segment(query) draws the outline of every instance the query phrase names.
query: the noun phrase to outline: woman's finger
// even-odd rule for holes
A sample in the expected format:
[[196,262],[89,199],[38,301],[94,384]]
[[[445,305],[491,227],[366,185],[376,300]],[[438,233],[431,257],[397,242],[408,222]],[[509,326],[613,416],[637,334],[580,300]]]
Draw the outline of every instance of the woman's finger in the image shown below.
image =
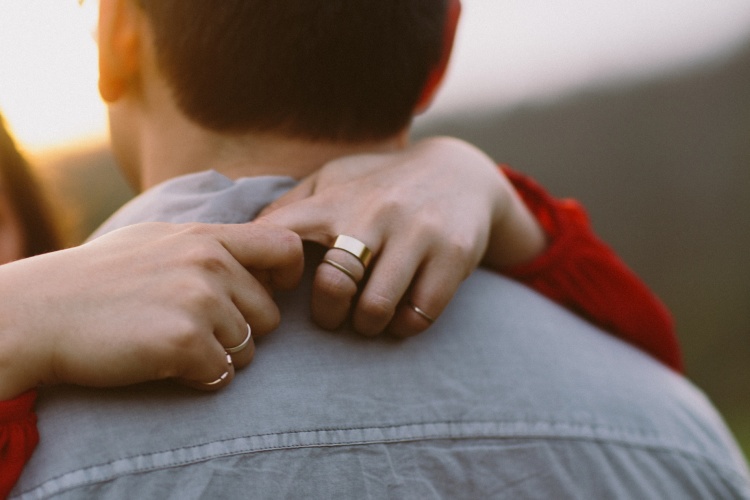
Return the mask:
[[399,304],[392,321],[388,327],[388,332],[395,335],[405,337],[416,335],[427,329],[437,320],[456,292],[462,282],[466,277],[464,266],[456,265],[456,262],[445,254],[441,254],[427,259],[417,273],[410,287]]
[[231,341],[222,340],[222,344],[228,347],[238,345],[245,337],[246,324],[250,325],[254,336],[260,337],[276,329],[280,320],[280,313],[267,288],[250,273],[240,265],[229,265],[228,285],[230,297],[228,302],[239,311],[233,332],[236,332]]
[[311,313],[313,321],[322,328],[331,330],[339,328],[349,316],[353,301],[357,294],[359,285],[365,274],[364,264],[353,255],[336,247],[327,251],[316,270],[311,299]]
[[383,247],[376,263],[372,269],[354,309],[352,323],[355,330],[360,333],[367,335],[376,335],[382,333],[391,322],[400,302],[409,287],[426,251],[422,244],[418,241],[409,240],[399,244],[388,243]]
[[280,197],[275,200],[264,208],[258,215],[258,217],[263,217],[283,207],[310,197],[314,193],[316,184],[317,174],[316,172],[301,181],[293,188]]
[[322,194],[315,197],[303,199],[294,203],[283,206],[256,219],[256,223],[271,224],[285,228],[297,234],[302,240],[317,243],[329,248],[337,235],[337,226],[341,221],[339,204],[329,202]]
[[273,288],[286,289],[293,288],[299,282],[304,266],[304,259],[301,240],[299,236],[290,230],[270,224],[252,222],[245,224],[207,225],[196,226],[196,231],[208,231],[218,240],[234,259],[247,269],[270,271],[270,284]]
[[[217,309],[217,314],[223,314],[222,318],[215,323],[214,334],[217,340],[227,354],[229,354],[236,369],[240,369],[250,364],[255,354],[255,347],[251,323],[257,323],[256,318],[247,316],[232,302],[228,299],[229,306],[221,309],[228,309],[223,313]],[[275,304],[271,303],[274,313],[271,321],[275,320],[278,324],[278,311]]]
[[[160,363],[176,365],[176,375],[190,380],[199,381],[206,379],[206,367],[214,366],[221,361],[219,354],[231,354],[232,364],[238,369],[250,364],[254,355],[254,344],[251,336],[246,343],[249,326],[243,314],[232,299],[232,288],[236,287],[255,286],[263,295],[267,296],[265,289],[254,281],[247,271],[228,256],[224,267],[216,266],[208,276],[201,274],[180,284],[180,299],[181,309],[189,312],[185,320],[175,323],[180,328],[162,335],[162,341],[165,348],[155,351],[166,359]],[[242,344],[244,349],[232,349]],[[236,352],[227,353],[228,349]],[[271,300],[263,296],[263,300]],[[271,301],[271,307],[275,307]],[[159,366],[158,360],[155,366]]]
[[234,366],[231,355],[224,353],[218,353],[214,356],[216,359],[210,363],[205,363],[198,369],[191,370],[192,373],[188,376],[178,378],[177,381],[184,385],[198,390],[207,391],[215,391],[223,388],[230,384],[235,375]]

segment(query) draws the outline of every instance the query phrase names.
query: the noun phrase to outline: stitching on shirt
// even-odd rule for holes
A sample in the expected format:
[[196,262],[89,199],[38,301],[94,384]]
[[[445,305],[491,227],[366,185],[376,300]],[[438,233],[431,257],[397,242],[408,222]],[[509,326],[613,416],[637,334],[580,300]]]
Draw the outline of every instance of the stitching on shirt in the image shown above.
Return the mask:
[[[662,439],[657,433],[635,428],[626,428],[609,425],[554,421],[499,420],[495,421],[460,421],[426,422],[380,426],[317,428],[313,429],[230,437],[225,439],[212,440],[189,446],[171,448],[146,454],[129,456],[78,469],[56,476],[20,494],[20,496],[34,495],[49,487],[51,491],[43,495],[58,494],[80,487],[95,484],[125,476],[194,464],[218,458],[280,450],[322,447],[338,447],[454,439],[492,439],[503,440],[526,439],[547,439],[563,441],[599,442],[619,446],[672,452],[690,460],[706,464],[718,472],[721,477],[731,476],[735,481],[746,482],[743,476],[728,464],[720,463],[697,450],[688,449],[680,443]],[[279,441],[314,433],[385,432],[390,431],[409,431],[409,436],[385,437],[366,439],[315,439],[308,443],[268,446],[252,446],[249,442],[236,449],[210,453],[184,460],[172,460],[167,464],[140,466],[130,464],[129,470],[108,471],[96,479],[79,481],[65,486],[54,484],[73,474],[89,472],[141,459],[152,460],[159,455],[192,450],[207,446],[249,440],[277,437]],[[441,432],[431,432],[424,427],[445,427],[462,427]],[[520,427],[510,432],[508,426]],[[420,427],[423,433],[414,433]],[[483,429],[469,429],[478,426]]]

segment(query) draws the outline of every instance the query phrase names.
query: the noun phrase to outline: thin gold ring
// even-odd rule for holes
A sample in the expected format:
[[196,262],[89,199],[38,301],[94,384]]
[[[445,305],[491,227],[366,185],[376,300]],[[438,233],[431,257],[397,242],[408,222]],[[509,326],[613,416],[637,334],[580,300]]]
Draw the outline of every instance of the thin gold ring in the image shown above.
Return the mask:
[[409,301],[409,306],[419,315],[431,324],[434,323],[435,319],[423,310],[417,306],[410,302]]
[[332,247],[345,251],[355,256],[363,265],[366,270],[372,258],[372,252],[363,242],[351,236],[340,234],[337,237]]
[[358,281],[355,276],[350,270],[338,263],[330,259],[322,259],[322,262],[330,265],[339,270],[351,278],[354,283],[358,286]]
[[225,348],[226,353],[231,354],[237,353],[245,349],[250,342],[252,337],[251,328],[249,324],[247,324],[247,334],[244,340],[238,345],[234,347],[229,348]]

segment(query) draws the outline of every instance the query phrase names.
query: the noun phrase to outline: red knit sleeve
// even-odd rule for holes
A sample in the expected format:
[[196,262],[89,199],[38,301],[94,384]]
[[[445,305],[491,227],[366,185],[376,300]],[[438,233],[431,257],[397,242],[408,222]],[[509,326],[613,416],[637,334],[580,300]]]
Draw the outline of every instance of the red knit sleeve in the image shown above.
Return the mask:
[[501,166],[503,171],[547,233],[550,242],[547,250],[531,262],[519,265],[504,271],[506,275],[527,285],[554,301],[574,311],[595,324],[645,351],[677,371],[683,370],[680,350],[670,312],[649,289],[620,259],[614,252],[594,234],[587,216],[582,206],[574,200],[559,200],[552,197],[538,184],[528,177]]
[[33,408],[36,397],[36,391],[29,391],[12,400],[0,401],[0,498],[6,498],[10,492],[30,457],[38,442],[38,434],[36,424],[36,417]]

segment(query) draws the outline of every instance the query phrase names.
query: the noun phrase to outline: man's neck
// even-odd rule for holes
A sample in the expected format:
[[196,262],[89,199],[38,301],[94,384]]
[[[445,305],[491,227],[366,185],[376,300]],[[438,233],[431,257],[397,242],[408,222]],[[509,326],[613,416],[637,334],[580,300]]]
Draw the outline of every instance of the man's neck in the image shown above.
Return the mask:
[[308,176],[330,161],[343,156],[373,152],[388,152],[404,147],[406,140],[401,136],[382,141],[347,143],[339,143],[291,138],[273,134],[246,133],[235,135],[214,133],[185,121],[165,126],[149,127],[140,139],[141,148],[139,157],[140,187],[145,189],[177,176],[212,169],[232,178],[272,175],[287,176],[299,179]]
[[231,178],[271,175],[288,176],[298,179],[308,176],[328,162],[342,156],[372,152],[387,152],[406,147],[407,131],[384,140],[361,142],[336,142],[314,141],[268,133],[219,133],[202,127],[186,117],[174,102],[172,92],[160,77],[143,77],[143,85],[116,104],[111,104],[109,108],[113,147],[126,174],[135,188],[143,190],[177,176],[213,169]]

